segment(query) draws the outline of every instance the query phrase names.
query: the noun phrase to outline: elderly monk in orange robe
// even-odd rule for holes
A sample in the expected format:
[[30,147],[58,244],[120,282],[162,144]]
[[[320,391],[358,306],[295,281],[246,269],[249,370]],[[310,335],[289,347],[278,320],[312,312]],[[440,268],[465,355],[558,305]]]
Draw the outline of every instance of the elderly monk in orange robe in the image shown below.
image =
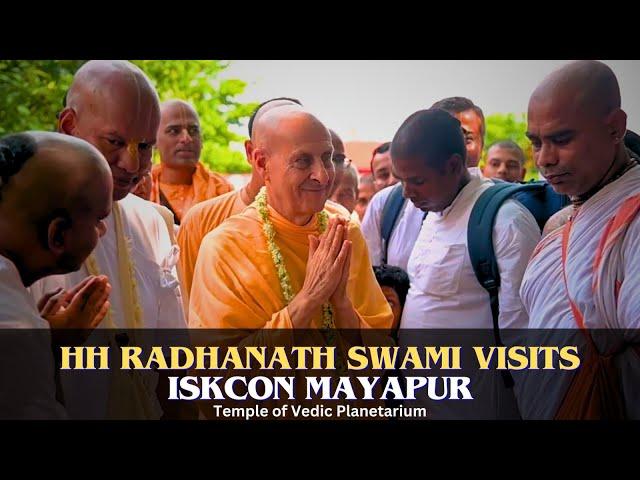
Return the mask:
[[[335,213],[328,212],[325,206],[335,174],[332,158],[333,148],[329,131],[316,117],[298,107],[283,106],[266,112],[254,130],[255,136],[251,159],[253,165],[265,182],[265,188],[252,204],[241,213],[228,219],[204,238],[196,264],[190,302],[189,325],[193,327],[254,329],[265,328],[314,328],[332,326],[339,328],[390,328],[392,320],[392,313],[375,279],[364,239],[358,226]],[[265,233],[265,225],[273,234],[271,241]],[[277,269],[279,251],[282,261]]]
[[[186,315],[188,316],[189,297],[192,285],[196,261],[203,238],[211,231],[232,215],[238,214],[253,202],[264,182],[258,171],[254,168],[249,182],[242,189],[231,192],[195,205],[184,218],[178,232],[177,239],[181,252],[178,265],[182,292]],[[256,109],[250,122],[251,127],[249,133],[250,137],[254,137],[254,133],[261,121],[262,116],[273,109],[285,106],[302,107],[296,100],[284,98],[277,98],[263,103]],[[349,212],[340,205],[327,201],[327,208],[334,213],[339,213],[348,219]],[[245,148],[247,159],[252,166],[252,153],[254,149],[254,142],[251,138],[245,142]]]
[[233,186],[220,175],[209,171],[199,160],[202,148],[202,140],[198,115],[191,105],[181,100],[170,100],[161,105],[161,120],[157,135],[157,145],[161,162],[152,168],[152,178],[151,201],[163,205],[172,211],[178,224],[193,205],[208,199],[213,198],[233,190]]
[[325,206],[335,174],[332,158],[333,148],[329,131],[316,117],[298,107],[284,106],[266,112],[254,130],[254,141],[251,162],[266,183],[255,202],[241,213],[228,219],[204,238],[197,260],[190,302],[189,325],[193,327],[251,329],[274,328],[390,328],[392,321],[392,313],[374,276],[364,239],[358,226],[337,214],[328,212]]

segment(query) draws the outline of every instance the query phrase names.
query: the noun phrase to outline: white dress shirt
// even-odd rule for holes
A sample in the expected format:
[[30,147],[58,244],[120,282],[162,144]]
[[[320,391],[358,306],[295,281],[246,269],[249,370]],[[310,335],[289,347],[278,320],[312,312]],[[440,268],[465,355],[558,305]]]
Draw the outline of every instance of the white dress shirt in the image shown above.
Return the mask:
[[[471,175],[471,180],[459,193],[450,206],[442,212],[430,212],[425,220],[408,263],[408,269],[411,285],[403,312],[401,328],[492,328],[493,323],[488,294],[476,279],[467,248],[467,227],[472,208],[481,193],[494,184],[490,180]],[[540,238],[539,227],[530,212],[518,202],[510,199],[503,203],[496,216],[493,232],[493,243],[501,279],[499,294],[499,323],[501,328],[527,328],[528,319],[520,300],[519,291],[521,280],[531,253]]]
[[[411,201],[406,201],[400,213],[390,237],[387,252],[387,264],[400,267],[406,271],[409,258],[414,245],[419,233],[424,216],[424,212],[414,206]],[[385,204],[395,184],[376,193],[372,198],[368,206],[363,219],[361,228],[367,244],[372,265],[380,265],[382,258],[382,237],[381,233],[382,213]]]
[[[419,234],[426,213],[415,207],[411,201],[406,201],[400,213],[390,237],[387,252],[387,264],[400,267],[407,272],[409,258]],[[382,260],[382,237],[381,233],[382,213],[385,204],[395,184],[381,190],[373,196],[368,206],[362,222],[362,231],[367,244],[372,265],[379,265]],[[471,167],[467,169],[472,176],[483,177],[479,167]]]

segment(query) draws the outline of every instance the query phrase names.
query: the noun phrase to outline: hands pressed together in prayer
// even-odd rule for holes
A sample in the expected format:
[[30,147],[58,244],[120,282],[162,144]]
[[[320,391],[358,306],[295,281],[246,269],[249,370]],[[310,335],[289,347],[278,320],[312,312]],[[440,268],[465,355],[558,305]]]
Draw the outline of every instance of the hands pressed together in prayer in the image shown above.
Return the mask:
[[313,312],[325,303],[330,302],[333,308],[336,326],[340,328],[358,328],[359,322],[347,293],[347,287],[350,269],[352,242],[348,240],[348,220],[340,218],[331,218],[328,223],[327,230],[318,237],[309,235],[309,254],[304,282],[302,288],[289,305],[289,311],[294,328],[310,328]]
[[65,329],[71,329],[82,331],[80,343],[84,341],[90,332],[99,325],[109,311],[110,305],[108,300],[111,288],[106,275],[87,277],[68,291],[61,288],[46,294],[40,299],[37,306],[41,316],[48,321],[52,330]]

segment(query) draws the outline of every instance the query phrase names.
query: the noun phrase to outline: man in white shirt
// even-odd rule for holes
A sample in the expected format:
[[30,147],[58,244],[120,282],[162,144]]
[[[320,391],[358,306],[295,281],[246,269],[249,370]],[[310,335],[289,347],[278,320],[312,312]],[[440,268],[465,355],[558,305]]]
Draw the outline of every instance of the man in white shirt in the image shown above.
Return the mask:
[[[408,271],[411,285],[402,316],[401,329],[444,329],[459,328],[492,330],[493,322],[488,293],[477,280],[469,256],[467,244],[467,227],[472,208],[482,192],[493,185],[492,181],[471,174],[466,167],[466,148],[458,119],[441,110],[433,109],[415,112],[402,125],[392,141],[393,175],[402,182],[404,196],[422,211],[428,212],[408,263]],[[540,237],[539,229],[534,218],[528,210],[515,200],[507,200],[498,211],[493,231],[493,242],[501,279],[499,294],[499,324],[501,328],[526,328],[528,320],[518,293],[522,277],[529,257]],[[500,418],[503,412],[498,412],[489,404],[479,405],[471,414],[475,418]],[[504,399],[512,393],[505,390],[498,375],[496,379],[497,395]],[[446,405],[441,412],[446,416]]]
[[[409,201],[405,201],[397,219],[388,242],[386,264],[399,267],[406,271],[409,257],[418,235],[425,213],[417,208]],[[391,193],[396,186],[392,185],[376,193],[370,201],[362,222],[362,231],[367,244],[372,265],[379,265],[383,264],[384,250],[382,230],[383,211]]]
[[[66,414],[63,407],[56,400],[51,334],[48,322],[42,318],[34,300],[26,288],[46,275],[77,270],[105,232],[104,219],[111,211],[112,181],[108,164],[97,149],[85,141],[54,133],[30,132],[5,136],[0,141],[0,350],[2,357],[0,364],[0,418],[12,419],[25,418],[35,419],[64,418]],[[105,316],[109,288],[106,278],[91,277],[71,293],[66,309],[56,308],[56,321],[51,326],[66,327],[92,327]],[[63,312],[74,312],[77,318],[64,318]],[[82,318],[90,318],[91,322],[83,324]]]
[[[106,328],[169,329],[186,328],[178,283],[174,274],[178,248],[172,245],[166,223],[151,202],[146,201],[130,193],[140,179],[140,174],[148,170],[160,119],[160,110],[158,96],[148,77],[137,67],[126,61],[90,61],[82,66],[75,75],[67,96],[67,104],[59,116],[58,127],[60,132],[85,139],[98,148],[109,162],[114,182],[112,214],[106,218],[107,232],[80,270],[71,274],[46,278],[33,286],[32,293],[36,299],[47,291],[77,283],[78,279],[89,274],[106,274],[112,286],[110,310],[101,326]],[[107,401],[109,389],[106,381],[86,381],[78,371],[62,376],[66,406],[72,418],[104,418],[106,412],[118,410]],[[145,410],[154,412],[152,418],[160,415],[151,380],[148,390],[153,406]],[[147,331],[144,342],[163,341],[153,338]],[[136,417],[137,411],[124,415]]]
[[[438,108],[446,111],[460,121],[465,143],[467,159],[467,166],[471,175],[482,176],[478,166],[484,142],[485,122],[482,110],[469,99],[462,97],[448,97],[435,103],[431,108]],[[409,257],[416,241],[425,215],[423,211],[416,207],[409,201],[405,201],[391,233],[386,250],[386,263],[407,270]],[[362,223],[362,231],[368,246],[372,265],[379,265],[383,263],[385,252],[382,234],[383,211],[397,181],[392,172],[386,177],[388,185],[375,194],[369,204]],[[372,162],[372,169],[384,165],[382,161]]]

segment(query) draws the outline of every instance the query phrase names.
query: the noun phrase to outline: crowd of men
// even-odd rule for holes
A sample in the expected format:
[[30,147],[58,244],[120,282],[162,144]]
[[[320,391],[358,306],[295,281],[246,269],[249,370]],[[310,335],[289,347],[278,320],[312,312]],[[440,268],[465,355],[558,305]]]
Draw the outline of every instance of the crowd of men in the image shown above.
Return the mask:
[[[375,329],[401,331],[449,329],[583,329],[608,329],[621,332],[615,346],[603,347],[590,339],[595,364],[609,374],[623,363],[633,368],[618,373],[619,382],[605,392],[622,416],[639,418],[637,338],[634,332],[640,325],[640,296],[635,295],[640,281],[640,167],[635,153],[624,142],[630,137],[615,72],[599,61],[572,62],[546,77],[529,98],[527,131],[536,165],[554,195],[567,199],[568,206],[549,218],[546,227],[520,197],[504,197],[487,231],[500,283],[492,289],[479,281],[470,226],[477,204],[499,184],[525,185],[525,153],[511,138],[489,145],[482,171],[478,166],[484,147],[485,121],[482,109],[465,97],[448,97],[401,120],[393,139],[372,151],[371,175],[360,176],[346,155],[343,139],[295,99],[283,97],[264,101],[251,116],[245,150],[252,172],[248,183],[239,190],[201,163],[202,135],[197,111],[180,98],[162,103],[146,73],[126,61],[89,61],[76,72],[58,119],[57,132],[21,132],[0,138],[0,323],[3,328],[61,329],[165,329],[198,328],[247,330],[276,329]],[[41,347],[41,367],[28,390],[0,394],[2,417],[71,418],[114,418],[122,404],[112,381],[89,388],[82,377],[57,371],[51,348]],[[551,401],[529,401],[522,399],[506,413],[492,411],[482,418],[562,418],[566,413],[583,419],[589,380],[568,377]],[[164,408],[153,398],[157,377],[124,378],[148,393],[129,414],[143,418],[161,418]],[[505,382],[497,387],[496,402],[505,404],[525,389]],[[160,163],[152,165],[152,148],[159,150]],[[616,359],[603,366],[602,357]]]

